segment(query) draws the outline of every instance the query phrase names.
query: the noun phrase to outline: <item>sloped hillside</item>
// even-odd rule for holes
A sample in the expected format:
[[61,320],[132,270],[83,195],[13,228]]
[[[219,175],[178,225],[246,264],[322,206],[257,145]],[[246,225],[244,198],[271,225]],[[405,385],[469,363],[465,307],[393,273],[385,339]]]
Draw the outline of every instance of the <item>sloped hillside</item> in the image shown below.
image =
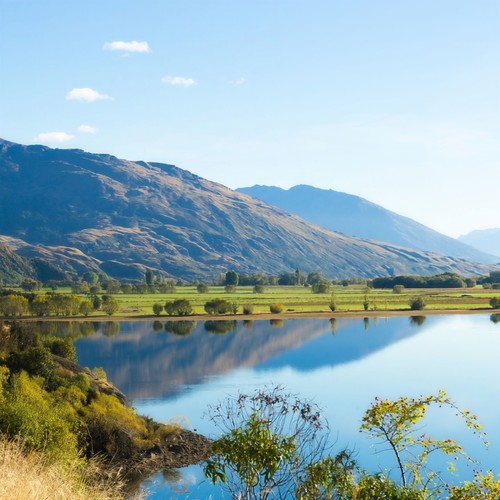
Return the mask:
[[25,259],[14,253],[11,249],[4,245],[0,244],[0,284],[14,284],[20,282],[25,277],[33,278],[36,276],[36,272],[29,260]]
[[62,267],[64,254],[78,252],[112,276],[136,278],[137,270],[146,266],[168,275],[188,279],[214,277],[230,268],[243,272],[279,273],[300,267],[304,271],[319,271],[328,277],[370,276],[410,273],[433,274],[444,271],[454,271],[464,274],[485,273],[488,268],[466,261],[346,236],[320,228],[284,211],[173,166],[165,164],[127,161],[105,154],[93,154],[78,150],[53,149],[42,146],[26,146],[0,141],[0,234],[23,242],[28,247],[54,255],[54,247],[60,249],[60,263]]
[[485,247],[474,245],[464,237],[460,241],[442,234],[413,220],[386,209],[358,196],[332,190],[327,190],[305,185],[295,186],[287,190],[272,186],[256,186],[237,189],[238,192],[244,193],[295,214],[314,224],[348,235],[376,240],[419,250],[432,252],[484,263],[493,263],[499,260],[491,250],[487,251]]

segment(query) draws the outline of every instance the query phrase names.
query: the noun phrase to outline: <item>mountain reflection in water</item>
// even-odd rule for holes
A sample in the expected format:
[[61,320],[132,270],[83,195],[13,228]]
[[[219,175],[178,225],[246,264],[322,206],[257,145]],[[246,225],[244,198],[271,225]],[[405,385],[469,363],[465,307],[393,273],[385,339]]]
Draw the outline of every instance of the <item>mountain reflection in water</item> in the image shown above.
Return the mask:
[[[290,366],[297,370],[308,370],[325,366],[332,366],[360,359],[393,343],[414,335],[418,332],[414,322],[406,318],[395,321],[387,322],[383,319],[366,319],[364,331],[359,332],[359,320],[351,319],[326,320],[322,319],[304,319],[286,320],[282,324],[261,320],[253,322],[235,321],[176,322],[170,321],[121,322],[117,333],[116,323],[100,323],[94,335],[78,339],[76,343],[79,361],[83,366],[104,368],[110,380],[132,400],[159,399],[176,393],[181,386],[200,384],[208,377],[224,374],[239,368],[265,369]],[[384,322],[384,330],[377,330],[377,322]]]

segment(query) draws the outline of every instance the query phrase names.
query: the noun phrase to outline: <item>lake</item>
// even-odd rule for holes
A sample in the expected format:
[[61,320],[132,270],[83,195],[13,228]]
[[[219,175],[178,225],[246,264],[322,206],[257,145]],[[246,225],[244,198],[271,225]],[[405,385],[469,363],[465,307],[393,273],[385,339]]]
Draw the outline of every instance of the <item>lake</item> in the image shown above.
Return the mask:
[[[361,418],[375,397],[392,398],[435,393],[442,388],[462,407],[466,407],[478,415],[491,443],[487,449],[448,411],[431,413],[425,432],[442,437],[449,437],[461,443],[470,455],[480,460],[484,469],[500,470],[500,326],[488,314],[414,317],[339,319],[311,319],[240,321],[171,322],[164,319],[160,321],[74,324],[66,326],[68,333],[79,337],[76,343],[79,362],[84,366],[104,368],[110,380],[130,398],[139,412],[163,422],[176,421],[213,438],[217,431],[205,415],[208,406],[240,391],[248,392],[257,387],[283,385],[286,390],[317,402],[330,424],[335,449],[346,447],[356,450],[356,457],[361,466],[371,471],[395,468],[393,457],[388,453],[378,453],[373,441],[358,432]],[[164,474],[159,473],[145,481],[153,498],[220,498],[219,489],[204,482],[201,467],[195,466]],[[460,478],[472,477],[472,469],[460,469]]]

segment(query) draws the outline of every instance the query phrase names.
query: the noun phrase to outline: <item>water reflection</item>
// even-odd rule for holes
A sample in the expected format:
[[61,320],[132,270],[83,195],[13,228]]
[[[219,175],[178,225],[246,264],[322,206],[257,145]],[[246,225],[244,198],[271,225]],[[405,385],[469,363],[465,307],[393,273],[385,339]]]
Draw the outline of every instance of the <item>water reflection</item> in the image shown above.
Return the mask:
[[[119,324],[121,332],[110,338],[110,333],[116,334],[116,323],[105,323],[91,326],[92,332],[97,328],[98,334],[91,337],[80,337],[76,344],[80,363],[85,366],[102,366],[108,374],[109,379],[132,399],[155,399],[178,393],[184,386],[201,383],[208,377],[218,376],[242,367],[254,367],[258,370],[291,366],[299,370],[305,370],[344,363],[362,358],[393,343],[417,334],[416,330],[405,326],[406,318],[387,324],[382,331],[375,324],[371,324],[372,333],[360,339],[359,320],[350,319],[326,320],[314,319],[281,321],[270,326],[267,321],[239,322],[233,320],[196,322],[187,320],[181,321],[166,321],[162,328],[170,335],[160,335],[158,329],[160,322],[123,322]],[[333,329],[336,333],[335,340],[331,341],[331,335],[323,337]]]
[[172,333],[179,336],[186,336],[190,335],[194,328],[196,327],[197,323],[196,321],[190,321],[185,320],[181,321],[167,321],[165,324],[165,332]]
[[409,321],[410,321],[410,325],[414,326],[418,326],[418,327],[423,325],[426,319],[426,316],[410,316]]
[[490,317],[491,322],[495,323],[495,324],[500,322],[500,314],[492,314]]
[[103,335],[109,338],[115,337],[115,336],[119,334],[120,330],[120,323],[116,322],[105,322],[103,326],[102,331]]
[[221,320],[215,321],[209,320],[204,322],[204,327],[207,332],[215,334],[225,334],[229,332],[236,331],[238,325],[237,321],[227,320]]
[[163,330],[163,324],[161,321],[157,320],[153,322],[153,330],[154,332],[158,332]]

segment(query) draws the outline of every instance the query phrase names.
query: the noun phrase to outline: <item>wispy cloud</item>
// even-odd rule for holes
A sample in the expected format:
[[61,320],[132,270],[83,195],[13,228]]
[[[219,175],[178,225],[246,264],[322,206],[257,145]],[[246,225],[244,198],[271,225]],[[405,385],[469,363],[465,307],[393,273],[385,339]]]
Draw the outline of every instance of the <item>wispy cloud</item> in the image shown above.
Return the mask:
[[103,47],[105,50],[116,51],[120,51],[128,53],[147,53],[151,52],[148,42],[144,41],[140,42],[136,41],[125,42],[127,41],[114,41],[112,42],[106,42]]
[[83,124],[79,126],[77,130],[80,132],[90,134],[92,134],[98,131],[99,130],[95,127],[89,125]]
[[66,96],[66,100],[80,100],[88,102],[91,102],[99,100],[105,100],[112,99],[111,97],[105,94],[102,94],[97,91],[90,88],[73,88]]
[[242,76],[236,80],[231,82],[232,83],[235,85],[242,85],[246,83],[246,78]]
[[174,86],[190,87],[196,85],[195,79],[178,76],[174,77],[170,76],[166,76],[161,79],[162,83],[168,84]]
[[44,143],[61,143],[66,142],[72,140],[74,136],[65,132],[44,132],[37,135],[34,139],[34,141]]

